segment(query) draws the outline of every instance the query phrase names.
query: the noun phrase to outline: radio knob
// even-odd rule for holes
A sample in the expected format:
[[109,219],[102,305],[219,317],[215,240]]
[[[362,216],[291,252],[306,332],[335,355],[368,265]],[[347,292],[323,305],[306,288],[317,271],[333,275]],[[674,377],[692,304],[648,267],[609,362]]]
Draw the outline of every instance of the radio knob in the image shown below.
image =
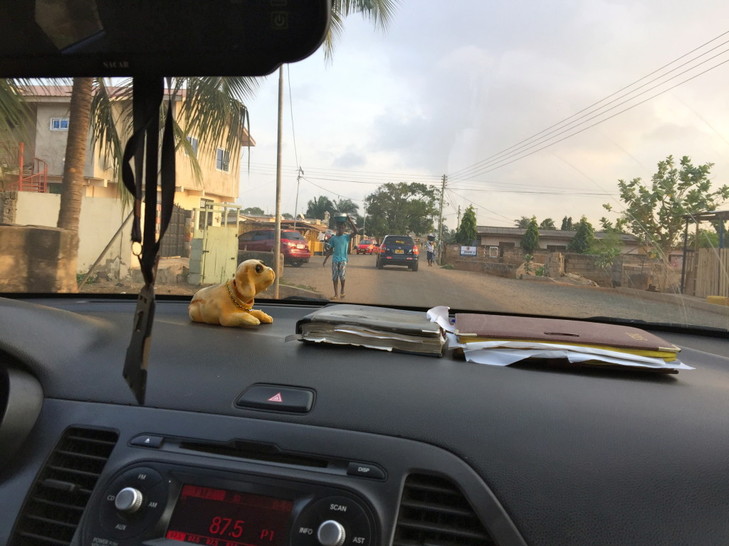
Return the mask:
[[344,527],[338,522],[334,520],[327,520],[320,524],[317,533],[317,537],[321,546],[341,546],[345,543],[346,533]]
[[115,506],[118,511],[128,514],[132,514],[138,511],[142,505],[143,501],[143,496],[140,491],[132,487],[126,487],[117,493],[114,503]]

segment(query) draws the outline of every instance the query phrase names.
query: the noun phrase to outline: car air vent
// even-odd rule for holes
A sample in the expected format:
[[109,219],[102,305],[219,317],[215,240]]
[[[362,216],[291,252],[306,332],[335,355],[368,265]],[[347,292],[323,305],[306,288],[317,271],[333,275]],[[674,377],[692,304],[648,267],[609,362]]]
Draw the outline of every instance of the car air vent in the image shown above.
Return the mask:
[[441,546],[472,545],[495,545],[468,501],[458,488],[449,480],[435,476],[420,474],[411,474],[406,480],[400,505],[393,546],[437,545]]
[[118,439],[118,434],[114,431],[74,427],[66,430],[38,477],[27,499],[10,544],[16,546],[65,545],[70,544],[92,491]]

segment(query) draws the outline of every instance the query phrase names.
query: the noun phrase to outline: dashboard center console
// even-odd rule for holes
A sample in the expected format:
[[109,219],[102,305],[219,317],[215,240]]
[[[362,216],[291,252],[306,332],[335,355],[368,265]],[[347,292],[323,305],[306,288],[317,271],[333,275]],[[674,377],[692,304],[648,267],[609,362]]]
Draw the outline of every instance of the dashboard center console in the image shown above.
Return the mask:
[[217,546],[288,546],[342,546],[346,544],[373,546],[377,544],[373,511],[365,500],[346,490],[321,484],[306,483],[158,462],[147,462],[122,469],[99,488],[98,499],[91,501],[83,544],[123,546],[137,544],[172,544],[179,542]]

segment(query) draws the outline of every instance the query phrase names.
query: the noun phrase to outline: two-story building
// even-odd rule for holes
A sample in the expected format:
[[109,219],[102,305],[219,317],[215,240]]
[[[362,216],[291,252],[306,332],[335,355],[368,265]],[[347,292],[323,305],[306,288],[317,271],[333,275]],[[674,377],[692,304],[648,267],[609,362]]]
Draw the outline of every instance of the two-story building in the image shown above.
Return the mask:
[[[71,86],[30,86],[23,89],[26,103],[30,106],[30,125],[22,131],[25,139],[18,143],[19,160],[24,167],[27,175],[37,159],[47,169],[46,180],[48,193],[60,193],[68,129]],[[197,135],[188,135],[188,141],[196,156],[200,169],[200,176],[196,176],[190,156],[182,147],[178,147],[175,203],[186,209],[198,208],[208,203],[234,203],[239,196],[239,177],[240,151],[216,147],[213,151],[201,145]],[[98,148],[92,153],[88,153],[84,176],[86,183],[86,195],[90,197],[119,197],[117,167],[107,160]],[[122,92],[120,88],[109,88],[119,129],[124,122],[122,111],[129,108],[129,95]],[[186,98],[184,89],[176,94],[173,107],[177,111]],[[254,141],[245,130],[241,140],[244,147],[255,146]],[[5,155],[9,154],[8,142],[5,138]],[[16,158],[6,158],[6,164]]]
[[[27,86],[23,91],[29,110],[28,123],[13,135],[0,135],[0,159],[3,203],[0,209],[0,222],[54,227],[57,222],[68,132],[71,86]],[[176,248],[183,247],[182,239],[186,239],[189,247],[190,226],[200,227],[213,224],[220,214],[200,211],[211,205],[235,203],[239,195],[240,166],[245,148],[256,144],[247,131],[243,130],[241,149],[231,150],[222,145],[205,146],[196,134],[187,135],[188,147],[178,146],[176,154],[176,172],[175,215],[162,243],[170,243],[175,237],[180,240]],[[130,211],[128,201],[120,198],[124,189],[120,182],[119,165],[105,156],[98,147],[91,147],[92,138],[90,134],[87,158],[83,174],[85,190],[81,212],[81,236],[79,242],[78,273],[87,271],[115,236],[118,243],[108,258],[120,262],[118,273],[122,277],[136,261],[129,257],[129,224],[123,225]],[[127,126],[131,95],[120,88],[109,88],[113,115],[123,143],[130,134],[122,129]],[[119,219],[115,223],[107,222],[110,231],[82,229],[97,216]],[[172,108],[178,112],[186,99],[184,88],[175,95]],[[197,159],[198,169],[193,168],[192,155]],[[184,123],[176,114],[177,123]]]

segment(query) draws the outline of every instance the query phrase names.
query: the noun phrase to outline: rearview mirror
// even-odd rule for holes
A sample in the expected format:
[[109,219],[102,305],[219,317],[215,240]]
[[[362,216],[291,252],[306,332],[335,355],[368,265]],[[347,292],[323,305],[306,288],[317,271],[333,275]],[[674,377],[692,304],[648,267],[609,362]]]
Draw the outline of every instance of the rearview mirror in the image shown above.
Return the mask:
[[315,52],[327,33],[330,18],[331,0],[12,0],[0,4],[0,74],[4,77],[142,76],[253,76],[271,73],[281,64],[300,60]]

